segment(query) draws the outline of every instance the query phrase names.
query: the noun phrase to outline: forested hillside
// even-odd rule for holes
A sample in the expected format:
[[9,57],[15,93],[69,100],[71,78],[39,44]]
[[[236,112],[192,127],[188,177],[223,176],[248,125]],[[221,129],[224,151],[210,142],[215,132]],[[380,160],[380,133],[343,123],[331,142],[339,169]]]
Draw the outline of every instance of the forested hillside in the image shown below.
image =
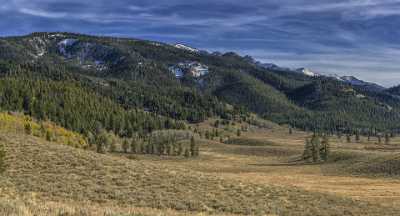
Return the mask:
[[[34,33],[28,36],[0,38],[0,105],[3,110],[12,111],[22,111],[39,119],[49,119],[71,129],[84,133],[95,130],[99,125],[122,136],[128,136],[134,132],[145,133],[164,128],[184,128],[184,121],[199,122],[215,115],[227,119],[239,118],[244,120],[249,112],[254,112],[265,118],[281,124],[288,124],[305,130],[318,130],[360,132],[397,130],[400,123],[400,101],[393,90],[379,92],[324,77],[310,77],[296,73],[270,70],[260,66],[250,56],[242,57],[234,53],[223,54],[191,51],[177,48],[167,44],[142,40],[91,36],[67,33]],[[171,71],[171,67],[181,67],[186,73],[181,78]],[[206,73],[199,76],[192,75],[194,69],[203,71],[207,69]],[[187,68],[194,63],[201,64],[203,68]]]

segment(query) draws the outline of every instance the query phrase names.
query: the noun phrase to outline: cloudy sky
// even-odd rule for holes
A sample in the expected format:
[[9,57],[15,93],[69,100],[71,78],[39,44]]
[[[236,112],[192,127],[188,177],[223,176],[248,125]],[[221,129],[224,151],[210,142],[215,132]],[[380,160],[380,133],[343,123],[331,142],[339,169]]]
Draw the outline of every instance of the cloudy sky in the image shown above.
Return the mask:
[[173,43],[180,42],[205,50],[234,51],[244,55],[250,55],[259,60],[293,68],[306,67],[321,73],[336,73],[340,75],[352,75],[387,86],[400,84],[400,0],[255,0],[251,1],[239,0],[95,0],[0,0],[0,36],[27,34],[34,31],[66,31],[92,34],[140,38]]

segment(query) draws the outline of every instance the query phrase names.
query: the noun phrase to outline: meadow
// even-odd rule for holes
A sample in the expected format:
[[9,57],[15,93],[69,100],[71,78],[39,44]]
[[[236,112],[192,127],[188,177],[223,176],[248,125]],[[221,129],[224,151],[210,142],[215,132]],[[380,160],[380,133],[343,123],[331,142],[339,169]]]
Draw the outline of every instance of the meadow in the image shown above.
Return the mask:
[[[163,156],[125,153],[118,151],[114,153],[100,154],[55,137],[49,140],[44,136],[29,135],[20,130],[1,129],[0,141],[6,148],[6,171],[0,176],[0,215],[128,215],[132,216],[163,215],[396,215],[400,209],[400,174],[399,170],[400,158],[396,148],[400,145],[400,138],[393,138],[389,144],[377,144],[376,140],[367,141],[367,137],[361,137],[360,141],[347,143],[346,138],[330,137],[332,153],[326,163],[310,164],[300,160],[304,147],[304,140],[312,134],[294,130],[290,134],[287,127],[271,124],[263,128],[237,123],[231,125],[218,127],[219,135],[226,138],[213,140],[198,136],[196,141],[200,144],[200,156],[187,158],[180,156]],[[190,126],[192,131],[208,131],[215,130],[214,119],[203,123]],[[236,129],[246,127],[240,135],[236,134]],[[8,118],[22,120],[11,114]],[[11,120],[3,120],[4,125]]]

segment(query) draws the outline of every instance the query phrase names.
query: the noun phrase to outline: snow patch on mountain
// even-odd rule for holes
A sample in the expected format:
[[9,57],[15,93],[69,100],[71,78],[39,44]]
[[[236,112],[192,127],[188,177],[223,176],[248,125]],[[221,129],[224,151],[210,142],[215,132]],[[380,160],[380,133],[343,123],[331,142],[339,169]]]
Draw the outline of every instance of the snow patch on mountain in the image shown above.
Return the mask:
[[195,52],[195,53],[199,52],[199,50],[188,46],[183,44],[175,44],[174,47],[180,49],[185,50],[191,52]]
[[299,73],[301,73],[308,76],[315,77],[321,76],[321,75],[315,72],[314,72],[307,68],[301,68],[294,70]]
[[65,39],[61,41],[58,44],[58,46],[59,52],[65,56],[69,56],[67,54],[67,48],[75,44],[78,40],[76,39]]

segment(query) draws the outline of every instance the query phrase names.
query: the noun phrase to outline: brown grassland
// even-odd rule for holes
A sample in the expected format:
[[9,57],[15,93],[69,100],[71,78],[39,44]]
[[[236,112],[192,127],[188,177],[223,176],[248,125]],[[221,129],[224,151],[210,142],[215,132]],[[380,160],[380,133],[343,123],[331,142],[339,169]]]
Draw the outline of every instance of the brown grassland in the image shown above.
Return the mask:
[[[197,158],[138,155],[117,153],[104,155],[63,144],[55,140],[49,142],[43,138],[24,134],[19,131],[1,130],[0,141],[5,147],[7,155],[6,160],[7,167],[6,172],[0,175],[0,215],[122,215],[126,216],[151,215],[400,215],[400,155],[396,152],[400,143],[400,138],[393,138],[389,145],[375,144],[375,140],[368,141],[363,137],[359,143],[346,143],[346,138],[331,137],[332,155],[326,164],[307,164],[298,160],[303,151],[304,141],[310,134],[299,131],[289,134],[287,128],[271,124],[265,128],[251,127],[238,138],[235,134],[236,129],[243,126],[237,123],[233,126],[220,126],[221,135],[231,137],[231,142],[224,144],[218,138],[214,140],[196,139],[200,143],[201,155]],[[199,130],[211,130],[213,120],[194,126]]]

